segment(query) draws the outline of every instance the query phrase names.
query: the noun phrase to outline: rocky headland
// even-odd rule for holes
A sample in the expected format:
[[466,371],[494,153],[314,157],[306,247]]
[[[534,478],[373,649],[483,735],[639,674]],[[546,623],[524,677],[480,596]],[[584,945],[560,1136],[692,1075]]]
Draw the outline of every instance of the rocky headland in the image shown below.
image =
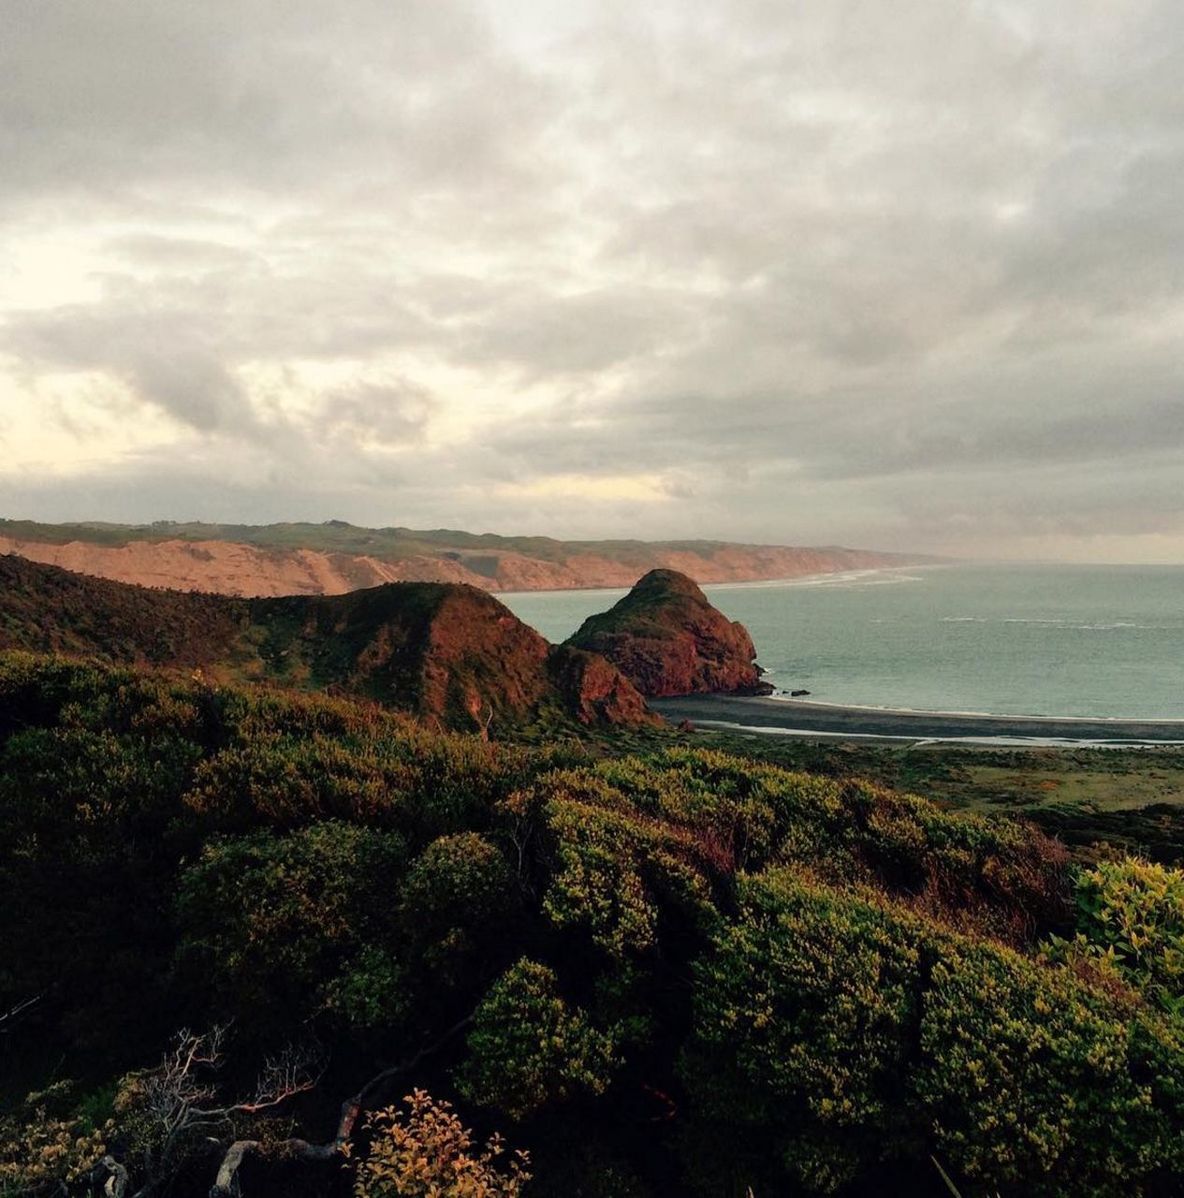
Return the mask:
[[249,599],[147,588],[88,577],[10,556],[0,556],[0,648],[83,655],[110,663],[198,669],[212,681],[249,681],[363,697],[461,731],[487,731],[534,723],[629,727],[659,723],[633,685],[609,662],[573,647],[553,646],[485,591],[463,584],[403,582],[355,591],[344,595]]
[[751,636],[741,623],[730,621],[710,603],[694,580],[672,569],[654,569],[645,574],[628,593],[608,611],[588,618],[566,644],[599,654],[618,668],[643,695],[655,697],[695,694],[767,695],[774,689],[762,680]]

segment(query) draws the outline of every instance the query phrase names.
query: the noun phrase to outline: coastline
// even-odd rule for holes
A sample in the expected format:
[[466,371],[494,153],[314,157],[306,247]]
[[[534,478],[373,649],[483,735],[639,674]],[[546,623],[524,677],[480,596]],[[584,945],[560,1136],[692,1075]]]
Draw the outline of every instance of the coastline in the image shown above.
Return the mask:
[[1184,744],[1184,719],[1162,720],[1044,716],[1020,716],[935,712],[838,705],[780,698],[721,695],[694,695],[648,700],[651,708],[673,724],[686,720],[698,725],[807,739],[922,741],[1007,744],[1047,744],[1120,746]]
[[[722,590],[744,590],[798,586],[840,585],[877,575],[947,568],[952,565],[967,564],[960,562],[924,562],[916,564],[900,564],[851,568],[791,575],[714,581],[697,583],[706,594]],[[622,584],[547,588],[492,590],[493,594],[501,601],[523,597],[538,597],[543,598],[566,595],[627,594],[632,584]]]

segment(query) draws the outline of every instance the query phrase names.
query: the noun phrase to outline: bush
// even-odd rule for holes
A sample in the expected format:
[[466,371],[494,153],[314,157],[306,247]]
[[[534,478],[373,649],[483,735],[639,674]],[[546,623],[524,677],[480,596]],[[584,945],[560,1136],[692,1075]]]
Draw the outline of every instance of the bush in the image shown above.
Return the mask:
[[0,1195],[22,1198],[33,1195],[65,1192],[65,1185],[80,1182],[106,1155],[106,1142],[111,1136],[114,1126],[108,1121],[97,1127],[68,1109],[72,1091],[71,1083],[60,1083],[45,1092],[28,1095],[15,1112],[0,1118]]
[[497,1108],[518,1120],[550,1104],[561,1102],[580,1094],[598,1095],[604,1092],[620,1062],[611,1038],[593,1027],[582,1012],[569,1006],[558,992],[556,975],[542,964],[523,958],[499,979],[478,1008],[467,1041],[469,1056],[457,1078],[461,1091],[472,1101]]
[[1081,954],[1100,961],[1141,990],[1145,990],[1169,1010],[1184,1017],[1184,871],[1128,858],[1117,861],[1106,861],[1077,875],[1076,897],[1078,938],[1074,946]]
[[414,951],[437,981],[452,986],[466,977],[481,978],[480,964],[498,956],[498,947],[512,937],[519,898],[515,879],[502,853],[484,837],[472,832],[439,837],[413,862],[402,888],[399,909],[404,931]]
[[[995,1187],[1022,1186],[1025,1193],[1061,1195],[1137,1194],[1150,1176],[1179,1159],[1181,1108],[1151,1079],[1161,1071],[1156,1059],[1172,1037],[1160,1021],[1088,986],[1065,968],[1052,968],[989,945],[945,939],[925,991],[920,1067],[914,1071],[913,1090],[931,1130],[935,1154],[965,1175]],[[1178,1059],[1173,1074],[1180,1080]]]
[[437,1102],[419,1089],[405,1098],[408,1112],[389,1109],[375,1113],[367,1122],[370,1139],[369,1150],[358,1166],[354,1189],[355,1198],[518,1198],[530,1179],[528,1155],[520,1151],[509,1154],[496,1134],[481,1150],[474,1145],[471,1133],[465,1129],[447,1102]]
[[181,877],[177,906],[182,935],[181,965],[208,980],[224,1011],[234,1017],[272,1024],[297,1022],[321,1008],[327,992],[362,951],[389,942],[397,889],[407,855],[399,835],[326,821],[281,837],[268,832],[210,842],[198,862]]
[[1044,965],[1003,946],[961,935],[880,896],[836,891],[783,869],[741,880],[738,918],[715,935],[711,951],[697,964],[693,1037],[682,1070],[702,1118],[734,1126],[737,1153],[762,1140],[775,1144],[786,1164],[809,1189],[829,1190],[893,1157],[934,1153],[953,1170],[992,1188],[1022,1185],[1025,1194],[1133,1194],[1157,1172],[1179,1168],[1184,1122],[1179,1034],[1159,1017],[1084,980],[1068,969]]
[[795,873],[785,870],[740,880],[739,916],[716,934],[711,949],[695,966],[694,1040],[682,1067],[702,1117],[749,1127],[760,1138],[772,1136],[778,1153],[803,1185],[829,1192],[887,1153],[907,1129],[908,1116],[901,1103],[901,1081],[906,1072],[920,994],[920,938],[915,924],[875,905],[803,883]]

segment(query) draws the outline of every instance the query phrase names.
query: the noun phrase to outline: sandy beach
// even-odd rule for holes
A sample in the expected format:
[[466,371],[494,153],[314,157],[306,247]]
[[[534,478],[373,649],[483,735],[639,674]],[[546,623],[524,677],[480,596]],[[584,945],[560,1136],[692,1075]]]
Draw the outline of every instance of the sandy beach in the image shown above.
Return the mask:
[[925,741],[930,740],[1003,743],[1144,744],[1184,743],[1184,719],[1162,721],[937,713],[841,706],[773,698],[696,695],[652,700],[650,705],[672,723],[688,720],[703,727],[725,727],[806,738]]

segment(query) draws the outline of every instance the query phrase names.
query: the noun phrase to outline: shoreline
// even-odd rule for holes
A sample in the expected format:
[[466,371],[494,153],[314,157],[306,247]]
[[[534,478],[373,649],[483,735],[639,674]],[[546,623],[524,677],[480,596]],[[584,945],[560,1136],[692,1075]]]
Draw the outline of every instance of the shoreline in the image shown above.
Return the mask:
[[1161,720],[1043,716],[1020,716],[933,712],[840,705],[779,698],[720,695],[694,695],[648,700],[651,708],[674,725],[686,719],[693,724],[805,739],[932,741],[977,743],[1121,746],[1154,745],[1184,745],[1184,719]]
[[[792,575],[696,582],[705,593],[722,589],[753,589],[800,585],[816,585],[903,571],[941,569],[956,565],[974,563],[949,561],[935,562],[926,561],[915,564],[899,564],[880,566],[854,567]],[[500,600],[529,596],[551,597],[571,594],[628,593],[634,584],[621,583],[610,585],[586,585],[555,588],[511,589],[494,589],[489,592]]]

